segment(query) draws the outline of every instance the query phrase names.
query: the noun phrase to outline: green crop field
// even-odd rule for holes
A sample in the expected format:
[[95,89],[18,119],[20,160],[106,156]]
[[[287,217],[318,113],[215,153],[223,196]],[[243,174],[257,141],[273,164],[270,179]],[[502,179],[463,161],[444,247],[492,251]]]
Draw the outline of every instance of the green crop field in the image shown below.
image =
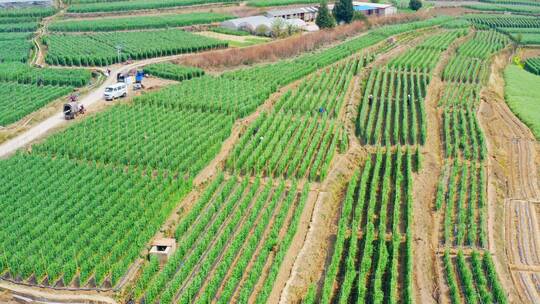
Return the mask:
[[174,80],[180,81],[187,80],[194,78],[199,77],[204,75],[204,70],[195,67],[183,66],[171,63],[159,63],[155,64],[152,64],[144,67],[144,72],[152,75],[153,76]]
[[[44,37],[44,42],[48,47],[46,60],[48,64],[83,66],[103,66],[125,61],[129,59],[141,59],[187,53],[219,48],[227,47],[227,43],[214,39],[193,34],[179,30],[160,30],[156,31],[126,32],[115,32],[91,34],[55,34]],[[121,51],[118,56],[118,47]]]
[[528,71],[536,75],[540,75],[540,57],[533,57],[533,58],[526,59],[524,68]]
[[1,269],[15,279],[53,286],[59,282],[63,285],[96,286],[115,285],[148,240],[157,230],[177,202],[190,188],[189,184],[172,178],[144,176],[141,170],[126,170],[100,165],[79,163],[61,157],[53,158],[30,155],[20,155],[0,162],[1,171],[0,196],[2,230],[0,230]]
[[540,6],[535,5],[531,6],[527,5],[522,5],[500,4],[469,4],[464,7],[468,8],[481,11],[500,12],[508,12],[528,14],[540,14]]
[[106,12],[131,11],[137,10],[160,9],[177,7],[202,5],[214,3],[224,3],[237,2],[234,0],[156,0],[152,1],[144,0],[132,0],[130,1],[94,1],[97,3],[83,3],[70,5],[67,11],[71,13],[83,13]]
[[540,139],[540,90],[530,90],[530,88],[537,88],[540,84],[540,77],[532,74],[516,66],[511,65],[506,68],[504,73],[505,83],[505,98],[509,106],[516,115],[531,128],[536,137]]
[[200,24],[210,23],[223,21],[232,18],[232,15],[213,13],[190,13],[186,14],[166,14],[154,16],[112,18],[100,19],[99,23],[94,20],[66,20],[55,22],[49,26],[49,30],[59,32],[85,32],[90,31],[94,32],[143,29],[162,28],[179,27]]
[[[533,139],[512,136],[516,124],[499,124],[502,98],[493,85],[497,64],[510,63],[517,46],[515,34],[536,35],[540,24],[535,16],[477,14],[424,19],[425,13],[368,19],[370,24],[341,25],[316,33],[305,33],[240,50],[227,47],[229,43],[195,33],[214,30],[215,23],[256,10],[251,7],[311,3],[292,0],[255,0],[242,4],[228,0],[68,0],[54,3],[57,8],[0,9],[0,142],[0,218],[0,278],[10,288],[24,286],[15,298],[9,289],[0,294],[0,302],[29,297],[28,290],[40,290],[40,300],[86,302],[96,301],[138,304],[201,303],[400,303],[413,304],[432,298],[445,303],[515,303],[519,297],[529,298],[536,287],[534,262],[537,243],[532,201],[536,192],[533,173],[533,149],[514,150],[534,146]],[[527,60],[527,71],[512,65],[505,70],[505,97],[510,107],[536,132],[537,93],[533,88],[540,87],[536,59]],[[121,100],[103,101],[103,90],[115,82],[117,73],[139,74],[141,70],[152,77],[143,78],[141,88],[125,77],[128,91]],[[87,110],[65,122],[59,109],[50,110],[75,91]],[[528,0],[483,0],[487,6],[537,7]]]
[[46,86],[29,85],[6,82],[0,82],[0,96],[10,96],[10,98],[3,99],[0,103],[0,126],[5,126],[17,121],[26,115],[35,111],[52,101],[71,92],[73,89],[72,87]]

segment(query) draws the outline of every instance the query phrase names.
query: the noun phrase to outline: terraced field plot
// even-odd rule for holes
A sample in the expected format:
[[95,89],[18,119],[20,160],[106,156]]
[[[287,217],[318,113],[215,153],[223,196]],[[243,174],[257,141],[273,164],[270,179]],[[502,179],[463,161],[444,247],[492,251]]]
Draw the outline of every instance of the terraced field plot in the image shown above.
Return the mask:
[[[119,32],[83,34],[54,34],[44,37],[43,42],[48,48],[46,63],[57,65],[92,66],[104,66],[125,61],[129,59],[141,59],[180,54],[227,47],[227,43],[214,39],[193,34],[179,30],[160,30],[154,31]],[[120,48],[120,55],[117,54]]]

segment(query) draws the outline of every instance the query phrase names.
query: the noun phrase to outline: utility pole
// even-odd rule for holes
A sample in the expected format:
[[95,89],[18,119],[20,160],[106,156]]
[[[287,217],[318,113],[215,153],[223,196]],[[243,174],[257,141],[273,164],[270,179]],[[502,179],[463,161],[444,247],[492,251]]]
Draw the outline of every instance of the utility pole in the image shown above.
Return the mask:
[[121,57],[122,45],[118,44],[120,45],[116,45],[116,47],[118,58],[118,63],[122,62],[121,61]]

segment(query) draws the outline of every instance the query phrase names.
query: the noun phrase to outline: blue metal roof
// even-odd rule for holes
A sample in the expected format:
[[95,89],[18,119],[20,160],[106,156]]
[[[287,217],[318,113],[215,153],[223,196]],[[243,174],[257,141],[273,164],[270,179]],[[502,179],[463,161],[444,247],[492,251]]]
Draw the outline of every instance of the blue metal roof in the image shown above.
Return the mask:
[[354,10],[357,11],[361,11],[374,10],[378,8],[376,7],[364,5],[356,5],[358,6],[353,6]]

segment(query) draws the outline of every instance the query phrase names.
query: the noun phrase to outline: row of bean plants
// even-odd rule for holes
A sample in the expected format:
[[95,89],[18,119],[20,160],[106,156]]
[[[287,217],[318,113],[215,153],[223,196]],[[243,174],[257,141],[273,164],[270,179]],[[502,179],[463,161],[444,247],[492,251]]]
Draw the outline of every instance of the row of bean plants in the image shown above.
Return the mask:
[[200,24],[219,22],[233,18],[231,15],[208,12],[194,12],[196,13],[159,15],[151,16],[135,16],[116,18],[101,18],[98,23],[94,20],[64,20],[55,22],[48,26],[48,30],[59,32],[83,32],[90,31],[94,32],[103,31],[133,30],[138,29],[166,28],[171,27],[179,27]]
[[0,126],[5,126],[15,122],[46,105],[50,102],[57,99],[62,96],[66,95],[72,91],[73,87],[43,86],[31,85],[8,82],[0,82],[0,96],[4,96],[4,98],[0,99]]
[[68,7],[67,12],[72,13],[83,13],[106,12],[116,12],[140,10],[159,9],[186,6],[201,5],[213,3],[219,3],[236,2],[236,0],[157,0],[153,1],[143,0],[134,0],[130,1],[110,2],[85,3],[83,4],[73,4]]
[[498,14],[472,14],[465,17],[469,21],[478,26],[483,26],[491,28],[511,27],[518,28],[536,28],[540,27],[540,19],[536,17],[530,16]]
[[225,164],[228,169],[246,174],[308,178],[312,180],[323,180],[327,175],[332,158],[340,146],[344,145],[341,124],[323,113],[323,117],[298,116],[276,113],[267,114],[265,113],[251,125],[241,138]]
[[381,68],[372,70],[367,80],[356,123],[358,136],[367,144],[416,144],[425,142],[426,128],[424,99],[430,78],[428,74],[421,72],[412,72],[391,68]]
[[473,251],[469,258],[462,251],[458,251],[457,256],[451,256],[449,251],[445,251],[443,258],[443,266],[445,275],[445,279],[449,287],[450,299],[452,304],[469,303],[494,303],[503,304],[508,302],[505,292],[498,278],[492,258],[489,252],[485,252]]
[[[130,32],[116,32],[85,34],[54,34],[43,37],[43,42],[48,48],[46,63],[57,65],[92,66],[104,66],[132,59],[136,60],[157,57],[173,55],[226,47],[229,43],[179,30],[169,29],[171,30],[142,31]],[[122,48],[119,56],[118,47]]]
[[9,17],[45,17],[54,15],[57,11],[51,7],[32,7],[30,8],[18,8],[4,9],[0,9],[0,18]]
[[536,2],[537,1],[523,0],[480,0],[479,2],[491,3],[498,4],[504,4],[519,5],[523,5],[540,6],[540,3]]
[[481,86],[476,84],[458,83],[451,83],[445,82],[442,90],[442,94],[438,101],[438,106],[441,107],[478,107],[480,103],[480,90]]
[[414,303],[412,286],[413,258],[412,241],[413,199],[412,195],[413,171],[413,154],[408,148],[404,150],[398,146],[393,153],[391,149],[381,149],[366,162],[362,171],[355,173],[348,186],[342,206],[334,251],[329,265],[326,271],[319,303]]
[[[23,63],[27,62],[31,52],[34,47],[32,42],[27,39],[10,39],[8,40],[0,40],[0,63],[7,62],[19,62]],[[1,32],[0,35],[1,38]]]
[[0,41],[19,40],[29,40],[33,35],[33,33],[29,32],[15,33],[17,32],[10,33],[2,32],[4,33],[0,33]]
[[479,84],[487,80],[488,72],[488,63],[491,56],[505,47],[509,41],[504,35],[494,31],[477,31],[472,39],[469,40],[457,49],[457,55],[452,58],[445,68],[442,74],[442,80],[449,82],[455,82]]
[[[485,173],[483,161],[486,157],[487,151],[483,134],[476,116],[480,100],[480,90],[489,70],[489,55],[505,46],[499,46],[500,34],[493,31],[479,31],[473,37],[459,46],[445,68],[442,77],[444,81],[441,97],[438,104],[442,118],[443,129],[440,135],[444,149],[445,165],[438,183],[435,204],[436,210],[440,210],[443,215],[444,229],[441,244],[450,247],[454,246],[487,247],[487,214]],[[471,66],[466,66],[467,59],[477,63],[482,76],[473,76]],[[458,75],[454,78],[444,76],[449,74]],[[463,60],[459,66],[455,64]]]
[[526,70],[534,74],[539,75],[540,75],[540,57],[534,57],[526,60],[524,66]]
[[[87,119],[60,134],[52,136],[45,143],[35,146],[33,150],[38,153],[54,155],[62,155],[72,158],[139,167],[157,168],[189,176],[197,174],[217,153],[220,149],[223,141],[230,135],[233,119],[230,115],[200,111],[177,111],[166,108],[138,104],[133,106],[129,105],[121,105]],[[77,142],[72,142],[72,138],[78,138]]]
[[487,247],[487,206],[486,189],[487,187],[484,167],[482,162],[474,161],[462,161],[456,158],[453,161],[449,160],[446,161],[443,172],[437,188],[435,205],[437,210],[444,210],[444,227],[442,243],[447,246]]
[[[233,302],[246,303],[250,297],[256,298],[258,303],[266,302],[285,254],[291,243],[307,198],[309,188],[307,184],[301,189],[294,180],[291,187],[286,187],[283,180],[277,182],[277,187],[271,180],[264,184],[259,177],[252,183],[245,179],[234,176],[226,180],[221,173],[206,189],[200,198],[180,222],[176,231],[178,242],[178,248],[163,269],[159,270],[152,262],[148,263],[134,289],[133,298],[140,303],[187,303],[204,302],[229,303]],[[270,265],[269,271],[262,273],[264,265]],[[263,287],[254,293],[257,284]]]
[[144,67],[144,72],[157,77],[174,80],[181,81],[187,80],[198,77],[202,76],[205,74],[204,70],[195,67],[185,66],[175,64],[168,62],[163,63],[158,63],[149,65]]
[[20,63],[2,63],[0,66],[0,81],[4,82],[5,81],[16,82],[26,84],[51,85],[58,86],[66,86],[81,87],[89,84],[92,78],[92,74],[89,70],[83,69],[69,69],[47,68],[38,68]]
[[18,23],[0,24],[0,32],[31,32],[36,30],[38,26],[38,22],[26,22],[22,23]]
[[512,13],[523,14],[536,15],[540,13],[540,7],[536,6],[521,5],[501,4],[502,5],[496,4],[468,4],[463,7],[475,10],[492,12],[505,13]]
[[373,145],[378,144],[424,144],[426,136],[426,118],[424,100],[430,79],[430,75],[440,56],[449,46],[456,39],[466,34],[466,30],[460,29],[445,32],[430,37],[420,45],[401,55],[394,58],[384,67],[372,71],[365,83],[363,96],[358,113],[356,124],[357,134],[364,143]]
[[342,108],[345,96],[351,83],[352,77],[358,73],[370,60],[371,56],[358,55],[359,56],[336,65],[329,67],[322,71],[304,79],[297,89],[289,91],[280,98],[274,107],[278,111],[305,114],[309,113],[313,115],[327,113],[333,117],[338,116],[339,112]]
[[476,160],[484,160],[487,154],[484,136],[476,116],[476,108],[470,107],[466,108],[444,108],[442,117],[443,121],[443,139],[445,151],[445,156],[448,158],[452,157],[456,158],[460,157],[465,159]]
[[40,21],[41,17],[33,16],[17,16],[13,17],[0,17],[0,24],[12,24],[19,23],[32,22],[36,22]]
[[118,169],[100,165],[79,163],[61,157],[51,158],[32,155],[19,155],[0,161],[0,222],[3,228],[0,232],[0,272],[13,279],[41,285],[104,287],[115,285],[139,255],[149,238],[155,234],[180,198],[191,189],[190,183],[165,177],[161,173],[154,177],[143,176],[142,171]]

